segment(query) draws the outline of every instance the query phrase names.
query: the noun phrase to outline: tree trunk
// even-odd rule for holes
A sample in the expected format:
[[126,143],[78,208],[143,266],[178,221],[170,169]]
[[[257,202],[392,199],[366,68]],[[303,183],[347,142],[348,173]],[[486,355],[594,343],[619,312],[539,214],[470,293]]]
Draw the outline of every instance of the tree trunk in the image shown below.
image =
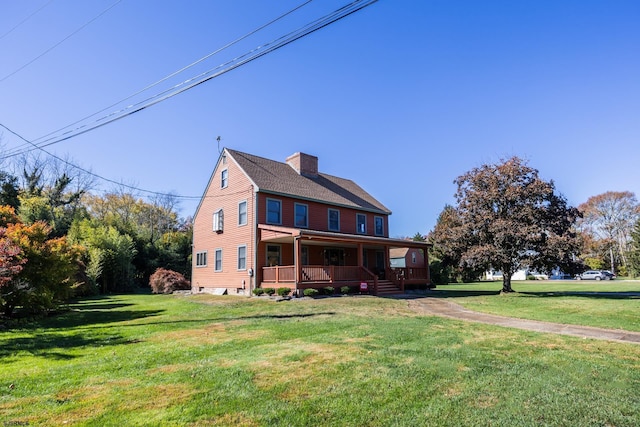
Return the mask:
[[512,289],[511,284],[511,273],[509,272],[504,272],[503,270],[503,287],[501,291],[501,293],[509,293],[516,292]]
[[614,264],[614,260],[613,249],[614,248],[610,247],[610,256],[611,272],[614,273],[615,273]]

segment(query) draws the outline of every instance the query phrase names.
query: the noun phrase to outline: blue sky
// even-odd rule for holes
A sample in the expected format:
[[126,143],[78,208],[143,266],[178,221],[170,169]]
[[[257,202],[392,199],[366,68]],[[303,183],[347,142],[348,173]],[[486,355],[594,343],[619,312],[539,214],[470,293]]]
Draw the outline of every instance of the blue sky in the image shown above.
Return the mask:
[[[640,192],[640,1],[435,1],[382,0],[291,44],[149,108],[46,149],[104,177],[148,190],[200,197],[218,157],[217,135],[225,146],[280,161],[298,150],[318,156],[320,171],[354,180],[393,211],[390,221],[390,235],[397,237],[429,232],[445,204],[454,202],[454,179],[474,167],[515,155],[525,158],[575,206],[604,191]],[[0,122],[31,141],[108,107],[302,4],[304,0],[271,2],[255,0],[198,1],[104,0],[1,0],[0,5]],[[114,107],[83,124],[94,124],[98,118],[158,93],[280,37],[349,3],[345,0],[313,1],[280,21],[144,93]],[[4,151],[12,150],[24,143],[9,132],[0,130]],[[193,215],[197,201],[182,199],[181,216]]]

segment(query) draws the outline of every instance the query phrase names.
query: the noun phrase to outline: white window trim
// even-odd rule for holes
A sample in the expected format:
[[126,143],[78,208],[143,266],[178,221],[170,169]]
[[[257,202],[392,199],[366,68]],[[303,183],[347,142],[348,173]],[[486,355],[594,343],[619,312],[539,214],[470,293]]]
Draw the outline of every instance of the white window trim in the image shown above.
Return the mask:
[[[212,219],[212,230],[215,232],[223,232],[224,228],[224,213],[222,208],[219,209],[213,212]],[[217,222],[216,220],[217,217]]]
[[[384,217],[380,216],[374,216],[374,234],[377,236],[384,236],[385,234]],[[378,218],[379,219],[380,219],[382,226],[382,232],[380,233],[377,232],[376,222]]]
[[[367,218],[366,214],[358,213],[356,213],[356,233],[359,234],[367,234]],[[360,216],[364,217],[364,231],[360,231],[359,227],[359,223],[358,220]]]
[[[228,173],[228,168],[226,168],[221,171],[221,188],[223,189],[228,187],[229,174]],[[224,178],[225,176],[225,171],[226,173],[226,183]]]
[[[238,203],[238,226],[244,226],[248,224],[248,204],[247,200],[243,200]],[[243,223],[240,222],[240,205],[244,203],[245,205],[245,222]]]
[[[214,272],[222,272],[223,270],[223,249],[221,248],[216,248],[214,251]],[[217,256],[218,250],[220,253],[220,269],[218,269],[216,268],[217,260]]]
[[[248,253],[246,244],[242,245],[237,246],[237,270],[240,271],[245,271],[247,268],[247,262],[248,258],[247,253]],[[245,263],[244,261],[244,266],[243,268],[239,268],[238,266],[240,258],[240,249],[244,247],[245,252],[244,257]]]
[[[309,208],[307,204],[299,203],[294,203],[294,227],[307,228],[309,227]],[[296,210],[298,206],[304,206],[306,210],[306,224],[302,226],[301,226],[296,223],[297,215]]]
[[[267,224],[278,225],[282,225],[282,210],[283,212],[282,200],[273,198],[267,198],[266,201],[266,213],[265,211],[266,216],[265,221]],[[280,207],[279,212],[279,217],[280,221],[278,222],[273,222],[269,221],[269,201],[273,201],[278,202]]]
[[[207,263],[208,259],[207,250],[203,251],[196,252],[196,268],[200,268],[207,267]],[[198,256],[204,254],[205,261],[204,264],[198,264]]]
[[[327,218],[328,222],[327,225],[327,229],[330,231],[335,231],[339,232],[341,227],[340,220],[340,210],[338,209],[328,208],[327,214]],[[332,211],[337,212],[338,216],[338,225],[337,229],[335,229],[331,228],[331,213]]]

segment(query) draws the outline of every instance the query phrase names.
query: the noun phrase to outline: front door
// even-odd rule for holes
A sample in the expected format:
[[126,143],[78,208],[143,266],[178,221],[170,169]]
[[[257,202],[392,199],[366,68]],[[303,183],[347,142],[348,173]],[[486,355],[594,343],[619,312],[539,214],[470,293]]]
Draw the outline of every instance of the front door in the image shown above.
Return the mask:
[[324,259],[325,265],[344,266],[345,264],[345,254],[344,249],[336,248],[325,248],[324,252],[325,260]]
[[386,266],[385,265],[385,259],[384,252],[382,251],[376,251],[376,265],[375,269],[379,279],[385,279]]

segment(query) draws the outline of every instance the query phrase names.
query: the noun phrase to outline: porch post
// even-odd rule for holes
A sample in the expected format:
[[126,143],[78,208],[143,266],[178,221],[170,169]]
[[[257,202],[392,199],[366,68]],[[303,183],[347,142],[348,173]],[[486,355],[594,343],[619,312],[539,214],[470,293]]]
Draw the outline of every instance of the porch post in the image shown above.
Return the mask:
[[361,280],[362,278],[362,269],[364,265],[363,252],[363,245],[362,243],[358,243],[357,248],[357,262],[359,269],[359,274]]
[[294,255],[295,253],[294,259],[295,281],[295,288],[297,291],[297,286],[301,281],[301,277],[302,272],[301,265],[301,254],[302,254],[300,241],[297,236],[294,240]]
[[428,247],[423,248],[424,262],[426,270],[426,273],[427,285],[431,285],[430,275],[430,271],[428,255]]

